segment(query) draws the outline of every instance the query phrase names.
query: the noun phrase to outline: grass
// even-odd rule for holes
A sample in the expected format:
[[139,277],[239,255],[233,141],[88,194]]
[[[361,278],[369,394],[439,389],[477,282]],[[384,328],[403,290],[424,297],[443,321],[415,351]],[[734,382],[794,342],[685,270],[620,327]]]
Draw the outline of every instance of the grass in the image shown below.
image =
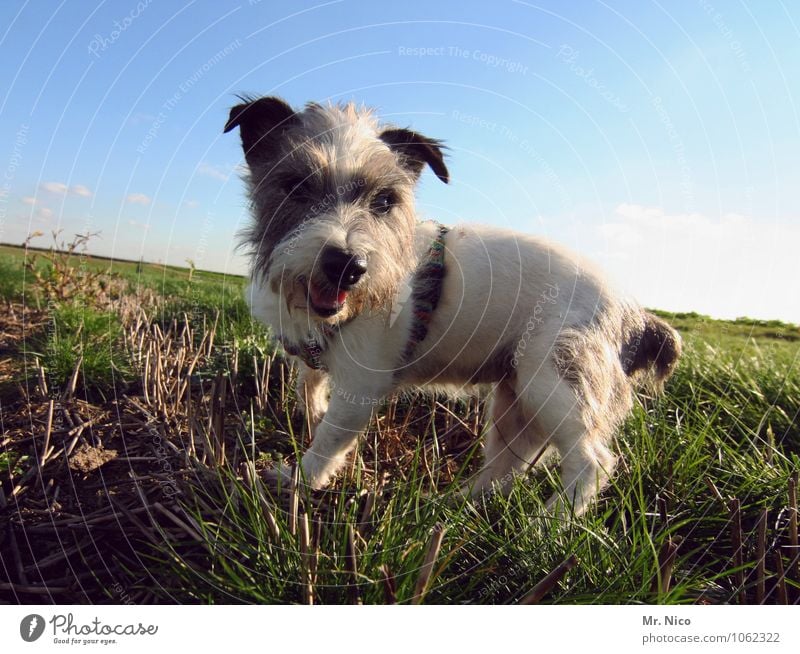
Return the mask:
[[121,328],[119,317],[111,312],[103,312],[73,304],[53,307],[51,319],[46,330],[32,339],[31,348],[27,354],[36,358],[48,373],[50,385],[63,386],[79,365],[82,376],[89,381],[93,390],[107,392],[117,383],[122,383],[131,376],[130,364],[125,351],[117,346],[121,338]]
[[[800,443],[800,329],[778,321],[720,321],[696,314],[663,314],[684,336],[686,353],[661,399],[643,395],[615,441],[621,462],[613,482],[590,511],[579,519],[557,520],[545,512],[542,502],[558,484],[552,464],[515,483],[511,495],[464,503],[456,491],[478,465],[483,402],[410,395],[395,399],[377,412],[348,469],[329,491],[308,495],[292,486],[276,494],[262,484],[258,472],[273,459],[297,455],[310,438],[292,391],[293,373],[265,331],[251,321],[241,297],[243,280],[195,270],[81,259],[84,269],[98,269],[109,290],[87,306],[69,298],[55,302],[25,275],[24,252],[12,250],[0,268],[0,290],[8,302],[10,345],[4,350],[5,372],[0,383],[0,508],[10,527],[0,534],[6,580],[0,579],[0,595],[17,602],[114,602],[123,594],[135,602],[384,603],[796,603],[800,598],[800,576],[796,498]],[[64,577],[65,562],[76,572]]]
[[[392,597],[399,602],[412,602],[426,546],[436,525],[447,526],[426,601],[447,603],[518,602],[560,562],[574,555],[580,564],[567,575],[568,582],[553,589],[547,601],[562,603],[712,603],[737,601],[737,577],[733,573],[730,498],[740,499],[744,586],[748,602],[758,593],[756,520],[762,510],[770,512],[770,541],[788,545],[791,540],[787,511],[789,478],[797,470],[798,458],[773,437],[752,427],[784,419],[766,397],[741,405],[739,395],[712,404],[701,399],[716,392],[716,378],[729,371],[730,361],[716,361],[713,367],[704,355],[690,352],[675,386],[695,380],[690,393],[678,400],[671,391],[663,402],[639,406],[618,439],[624,465],[595,510],[578,520],[561,524],[547,515],[540,500],[550,494],[553,482],[545,472],[517,485],[509,498],[495,497],[482,504],[454,502],[459,476],[446,481],[434,497],[427,494],[432,483],[416,464],[408,478],[376,493],[354,470],[318,509],[310,499],[301,498],[318,539],[311,541],[314,600],[325,603],[347,603],[355,593],[365,603],[386,601],[386,575],[393,579]],[[202,531],[201,546],[192,545],[190,555],[176,546],[167,565],[154,560],[161,586],[156,593],[163,599],[188,601],[304,602],[302,540],[289,509],[271,508],[278,529],[272,534],[264,517],[266,490],[227,472],[192,486],[189,514]],[[659,586],[663,553],[672,543],[678,546],[669,589]],[[348,561],[348,531],[355,533],[356,575]],[[771,574],[762,596],[777,601],[778,580]],[[798,407],[798,376],[795,372],[785,390]],[[418,462],[426,455],[418,443],[413,459]],[[784,433],[797,438],[796,426]],[[365,521],[365,505],[373,504]]]

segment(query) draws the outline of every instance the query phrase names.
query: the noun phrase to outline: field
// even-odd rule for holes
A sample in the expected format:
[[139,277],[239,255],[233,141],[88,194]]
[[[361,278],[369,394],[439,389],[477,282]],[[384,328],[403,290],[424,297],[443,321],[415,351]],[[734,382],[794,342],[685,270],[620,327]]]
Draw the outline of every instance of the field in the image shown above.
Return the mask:
[[615,443],[621,462],[613,482],[594,507],[579,519],[555,520],[541,504],[557,483],[552,462],[517,483],[511,495],[472,502],[457,501],[455,491],[477,467],[484,402],[408,394],[379,406],[350,466],[329,491],[309,495],[291,487],[272,494],[258,474],[280,456],[292,458],[308,444],[308,431],[292,391],[294,372],[264,330],[250,320],[242,295],[244,279],[201,271],[87,257],[80,242],[69,252],[0,247],[0,582],[0,603],[521,603],[799,603],[800,599],[797,492],[800,457],[800,328],[777,321],[718,321],[696,314],[661,314],[682,332],[686,353],[661,398],[642,394]]

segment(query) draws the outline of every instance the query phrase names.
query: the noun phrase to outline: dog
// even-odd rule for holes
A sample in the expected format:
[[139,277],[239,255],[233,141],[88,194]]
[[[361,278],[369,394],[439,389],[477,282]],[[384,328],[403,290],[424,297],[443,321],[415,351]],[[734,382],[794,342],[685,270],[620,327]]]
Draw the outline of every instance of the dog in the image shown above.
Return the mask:
[[[634,387],[648,379],[659,388],[674,370],[681,351],[681,338],[667,323],[614,292],[596,269],[565,249],[541,238],[496,227],[465,225],[450,228],[417,218],[414,188],[427,165],[441,182],[449,182],[443,143],[408,129],[380,123],[373,111],[350,104],[309,104],[297,111],[279,97],[244,98],[232,108],[224,132],[239,128],[249,175],[245,176],[254,219],[242,236],[251,253],[250,280],[245,292],[252,315],[272,329],[288,354],[300,360],[297,392],[313,431],[312,444],[298,462],[304,482],[313,489],[323,489],[342,466],[370,419],[374,408],[397,391],[411,386],[458,390],[476,385],[492,385],[483,466],[464,491],[474,496],[495,490],[508,493],[515,475],[524,474],[551,445],[560,454],[561,490],[548,500],[550,510],[583,512],[611,477],[616,461],[608,445],[632,407]],[[270,478],[290,477],[291,467],[270,470]]]

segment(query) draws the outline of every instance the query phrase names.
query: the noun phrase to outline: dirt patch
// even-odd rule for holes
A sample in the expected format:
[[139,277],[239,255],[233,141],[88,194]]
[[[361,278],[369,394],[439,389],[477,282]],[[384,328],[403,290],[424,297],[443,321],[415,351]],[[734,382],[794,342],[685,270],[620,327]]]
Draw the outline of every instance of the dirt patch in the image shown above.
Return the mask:
[[[104,397],[91,394],[79,369],[81,383],[46,384],[44,368],[25,366],[22,343],[34,322],[42,330],[46,317],[19,309],[0,318],[8,360],[15,377],[0,396],[0,563],[0,603],[117,603],[123,596],[138,604],[157,601],[153,571],[171,547],[195,547],[199,531],[184,499],[199,476],[207,474],[218,485],[221,470],[239,475],[247,456],[254,452],[289,455],[294,451],[288,433],[304,434],[305,421],[292,396],[293,372],[280,355],[268,352],[243,357],[215,335],[217,320],[166,322],[140,308],[121,313],[124,343],[133,366],[134,380]],[[417,437],[435,420],[437,444],[425,445],[424,451],[461,452],[478,430],[478,407],[432,414],[430,404],[409,396],[393,400],[384,408],[364,440],[360,475],[377,485],[388,471],[364,462],[385,461],[399,483],[414,468]],[[256,473],[270,464],[265,457],[256,457]],[[447,469],[454,475],[459,467],[455,460]],[[216,505],[200,507],[216,516]],[[219,499],[224,512],[228,500]]]
[[109,450],[92,446],[87,444],[83,444],[77,449],[69,459],[69,469],[87,474],[99,468],[107,462],[117,458],[118,454],[116,450]]

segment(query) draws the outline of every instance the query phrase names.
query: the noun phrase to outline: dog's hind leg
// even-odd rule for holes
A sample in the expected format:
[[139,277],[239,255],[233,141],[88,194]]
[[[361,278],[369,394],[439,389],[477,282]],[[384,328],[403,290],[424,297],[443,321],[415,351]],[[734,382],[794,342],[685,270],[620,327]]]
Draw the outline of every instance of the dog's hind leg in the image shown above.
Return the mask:
[[615,423],[600,419],[603,410],[598,406],[600,416],[592,412],[591,404],[596,403],[594,398],[579,399],[579,391],[549,364],[545,362],[529,377],[519,375],[517,391],[524,407],[524,413],[533,417],[547,441],[557,449],[561,457],[561,472],[562,492],[554,494],[547,502],[547,506],[556,514],[561,514],[569,504],[576,515],[581,514],[607,482],[615,466],[615,458],[607,446]]
[[495,487],[504,494],[510,491],[513,479],[516,474],[524,474],[535,460],[539,458],[546,444],[533,421],[527,418],[522,410],[522,405],[509,381],[500,381],[493,391],[490,408],[491,422],[484,449],[484,465],[471,489],[471,495],[478,495]]
[[559,448],[561,455],[561,476],[563,489],[562,493],[556,493],[548,499],[547,506],[556,515],[562,515],[570,505],[575,515],[581,515],[606,484],[616,465],[616,458],[602,440],[585,437],[571,445],[562,442]]

